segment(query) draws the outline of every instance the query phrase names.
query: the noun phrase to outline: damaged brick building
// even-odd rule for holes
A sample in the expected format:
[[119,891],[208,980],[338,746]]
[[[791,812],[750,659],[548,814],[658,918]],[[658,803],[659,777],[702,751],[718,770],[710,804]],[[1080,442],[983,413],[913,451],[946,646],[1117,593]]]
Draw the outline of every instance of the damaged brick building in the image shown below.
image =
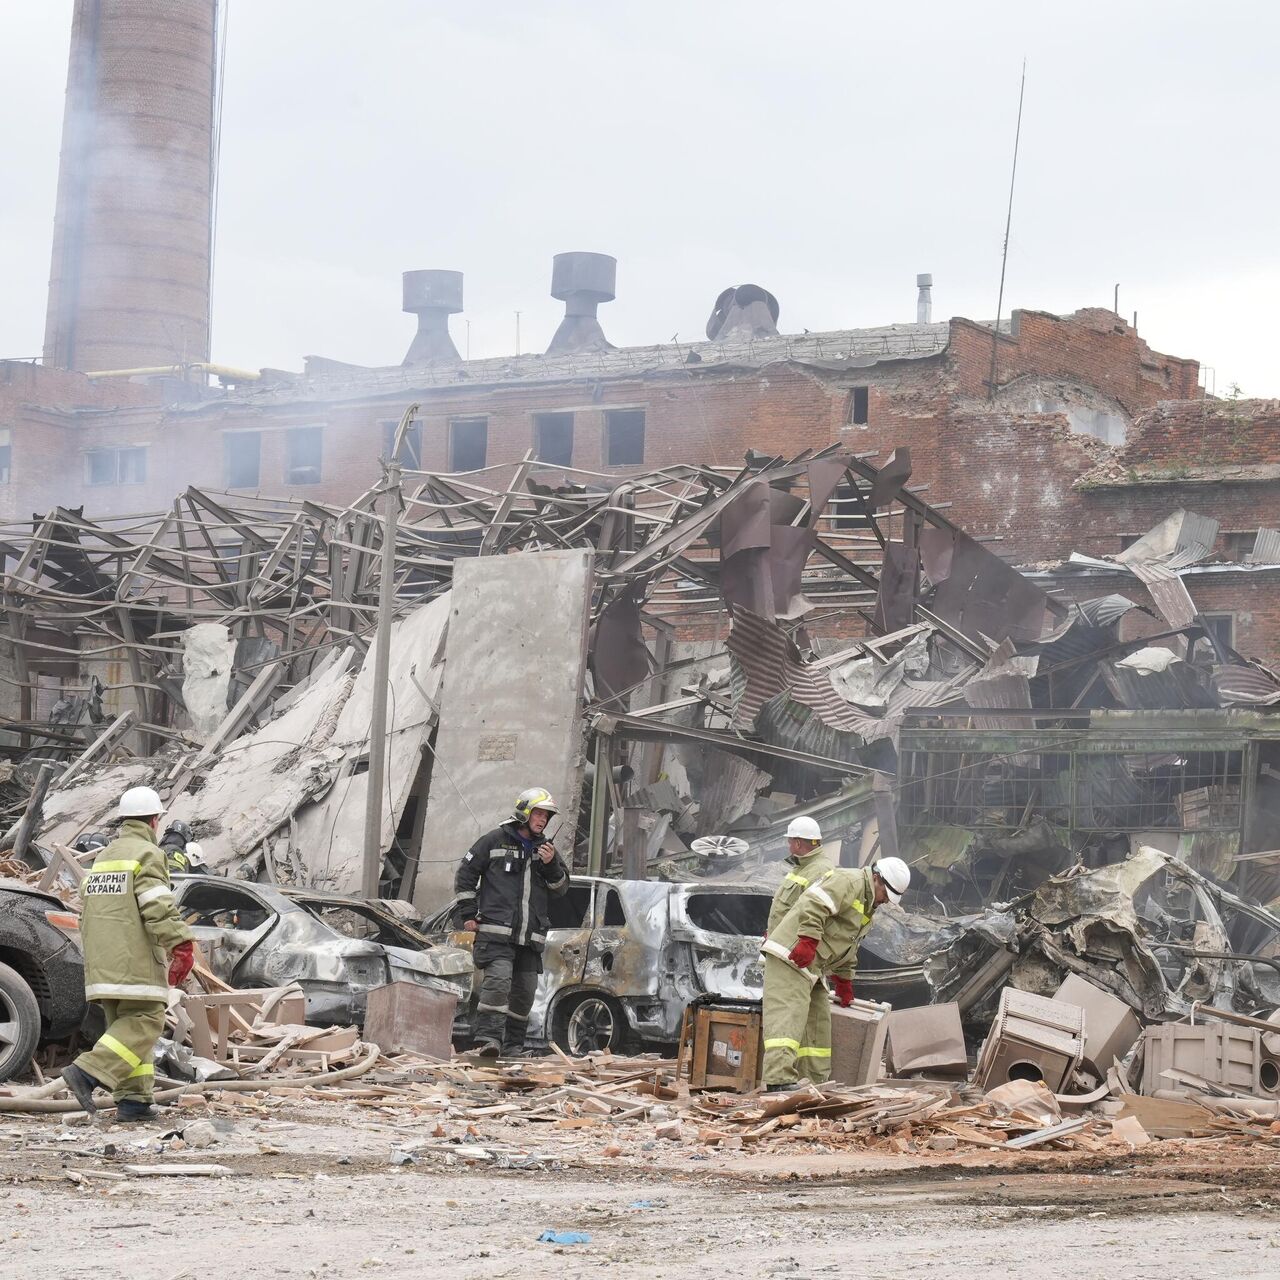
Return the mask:
[[[1280,407],[1274,402],[1212,400],[1200,395],[1197,363],[1153,352],[1130,326],[1109,311],[1085,310],[1066,317],[1019,310],[994,340],[991,327],[963,319],[796,335],[778,334],[770,311],[731,302],[708,342],[614,349],[599,330],[541,354],[461,361],[448,340],[446,311],[433,319],[446,348],[414,346],[404,364],[370,369],[312,357],[303,373],[221,371],[222,386],[210,387],[202,366],[129,376],[95,376],[23,362],[0,363],[0,431],[6,444],[0,511],[14,521],[57,505],[116,516],[166,505],[189,485],[343,504],[375,481],[395,423],[408,402],[420,402],[421,413],[402,455],[407,466],[428,471],[492,470],[492,481],[501,484],[528,453],[549,471],[568,466],[608,476],[695,460],[731,466],[748,451],[785,455],[838,443],[874,460],[908,448],[914,487],[1014,565],[1049,569],[1074,552],[1116,554],[1172,510],[1182,507],[1219,519],[1218,563],[1199,569],[1189,585],[1199,606],[1243,652],[1266,662],[1280,654],[1280,633],[1254,541],[1275,505]],[[1074,599],[1078,574],[1053,574],[1053,588]],[[837,497],[834,520],[853,529],[862,522]],[[989,393],[994,349],[996,392]]]

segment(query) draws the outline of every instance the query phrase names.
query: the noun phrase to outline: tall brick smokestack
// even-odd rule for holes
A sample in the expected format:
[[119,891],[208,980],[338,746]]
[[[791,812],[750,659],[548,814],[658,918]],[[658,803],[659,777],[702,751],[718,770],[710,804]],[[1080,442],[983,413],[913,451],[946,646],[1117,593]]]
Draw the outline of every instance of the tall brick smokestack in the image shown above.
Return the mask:
[[167,365],[208,360],[218,0],[75,0],[66,96],[44,353],[45,364],[87,371]]

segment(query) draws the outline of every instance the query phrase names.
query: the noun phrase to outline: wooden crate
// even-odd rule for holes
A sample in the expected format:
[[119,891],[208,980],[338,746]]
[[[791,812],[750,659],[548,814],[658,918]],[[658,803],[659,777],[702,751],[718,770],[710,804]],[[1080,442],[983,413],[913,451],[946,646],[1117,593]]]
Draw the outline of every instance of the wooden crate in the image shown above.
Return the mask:
[[457,1002],[457,995],[410,982],[398,981],[371,989],[368,993],[363,1031],[364,1040],[377,1045],[386,1056],[408,1052],[447,1061],[451,1058],[451,1036]]
[[730,1089],[742,1092],[754,1090],[759,1081],[763,1058],[763,1032],[762,1015],[760,1007],[703,1005],[691,1007],[685,1015],[690,1034],[690,1087],[697,1089]]

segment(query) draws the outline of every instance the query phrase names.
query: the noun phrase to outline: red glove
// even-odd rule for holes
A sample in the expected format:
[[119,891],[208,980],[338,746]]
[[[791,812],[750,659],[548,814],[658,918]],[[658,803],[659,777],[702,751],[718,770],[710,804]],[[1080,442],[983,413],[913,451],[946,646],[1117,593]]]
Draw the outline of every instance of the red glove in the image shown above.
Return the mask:
[[177,944],[171,953],[168,974],[168,983],[170,987],[176,987],[181,985],[192,971],[195,962],[194,943],[189,940]]
[[815,959],[818,947],[818,940],[810,937],[800,936],[789,954],[789,959],[797,968],[806,969]]
[[835,994],[841,1007],[848,1008],[854,1000],[854,992],[852,980],[844,977],[834,976],[832,982]]

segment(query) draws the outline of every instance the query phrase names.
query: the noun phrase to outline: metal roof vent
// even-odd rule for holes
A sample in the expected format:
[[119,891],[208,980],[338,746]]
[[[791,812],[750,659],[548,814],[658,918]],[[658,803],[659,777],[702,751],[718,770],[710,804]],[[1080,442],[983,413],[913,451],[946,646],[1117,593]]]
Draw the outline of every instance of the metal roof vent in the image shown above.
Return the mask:
[[566,303],[565,314],[547,349],[547,355],[613,350],[613,345],[606,338],[597,318],[597,305],[615,299],[616,259],[609,255],[586,252],[571,252],[554,255],[551,296]]
[[406,365],[458,362],[461,358],[449,334],[448,317],[463,310],[463,274],[457,271],[441,270],[419,270],[402,273],[403,311],[418,315],[418,330],[402,363]]
[[777,322],[780,308],[776,298],[766,290],[753,283],[725,289],[717,299],[706,329],[708,340],[719,341],[774,336],[778,334]]

